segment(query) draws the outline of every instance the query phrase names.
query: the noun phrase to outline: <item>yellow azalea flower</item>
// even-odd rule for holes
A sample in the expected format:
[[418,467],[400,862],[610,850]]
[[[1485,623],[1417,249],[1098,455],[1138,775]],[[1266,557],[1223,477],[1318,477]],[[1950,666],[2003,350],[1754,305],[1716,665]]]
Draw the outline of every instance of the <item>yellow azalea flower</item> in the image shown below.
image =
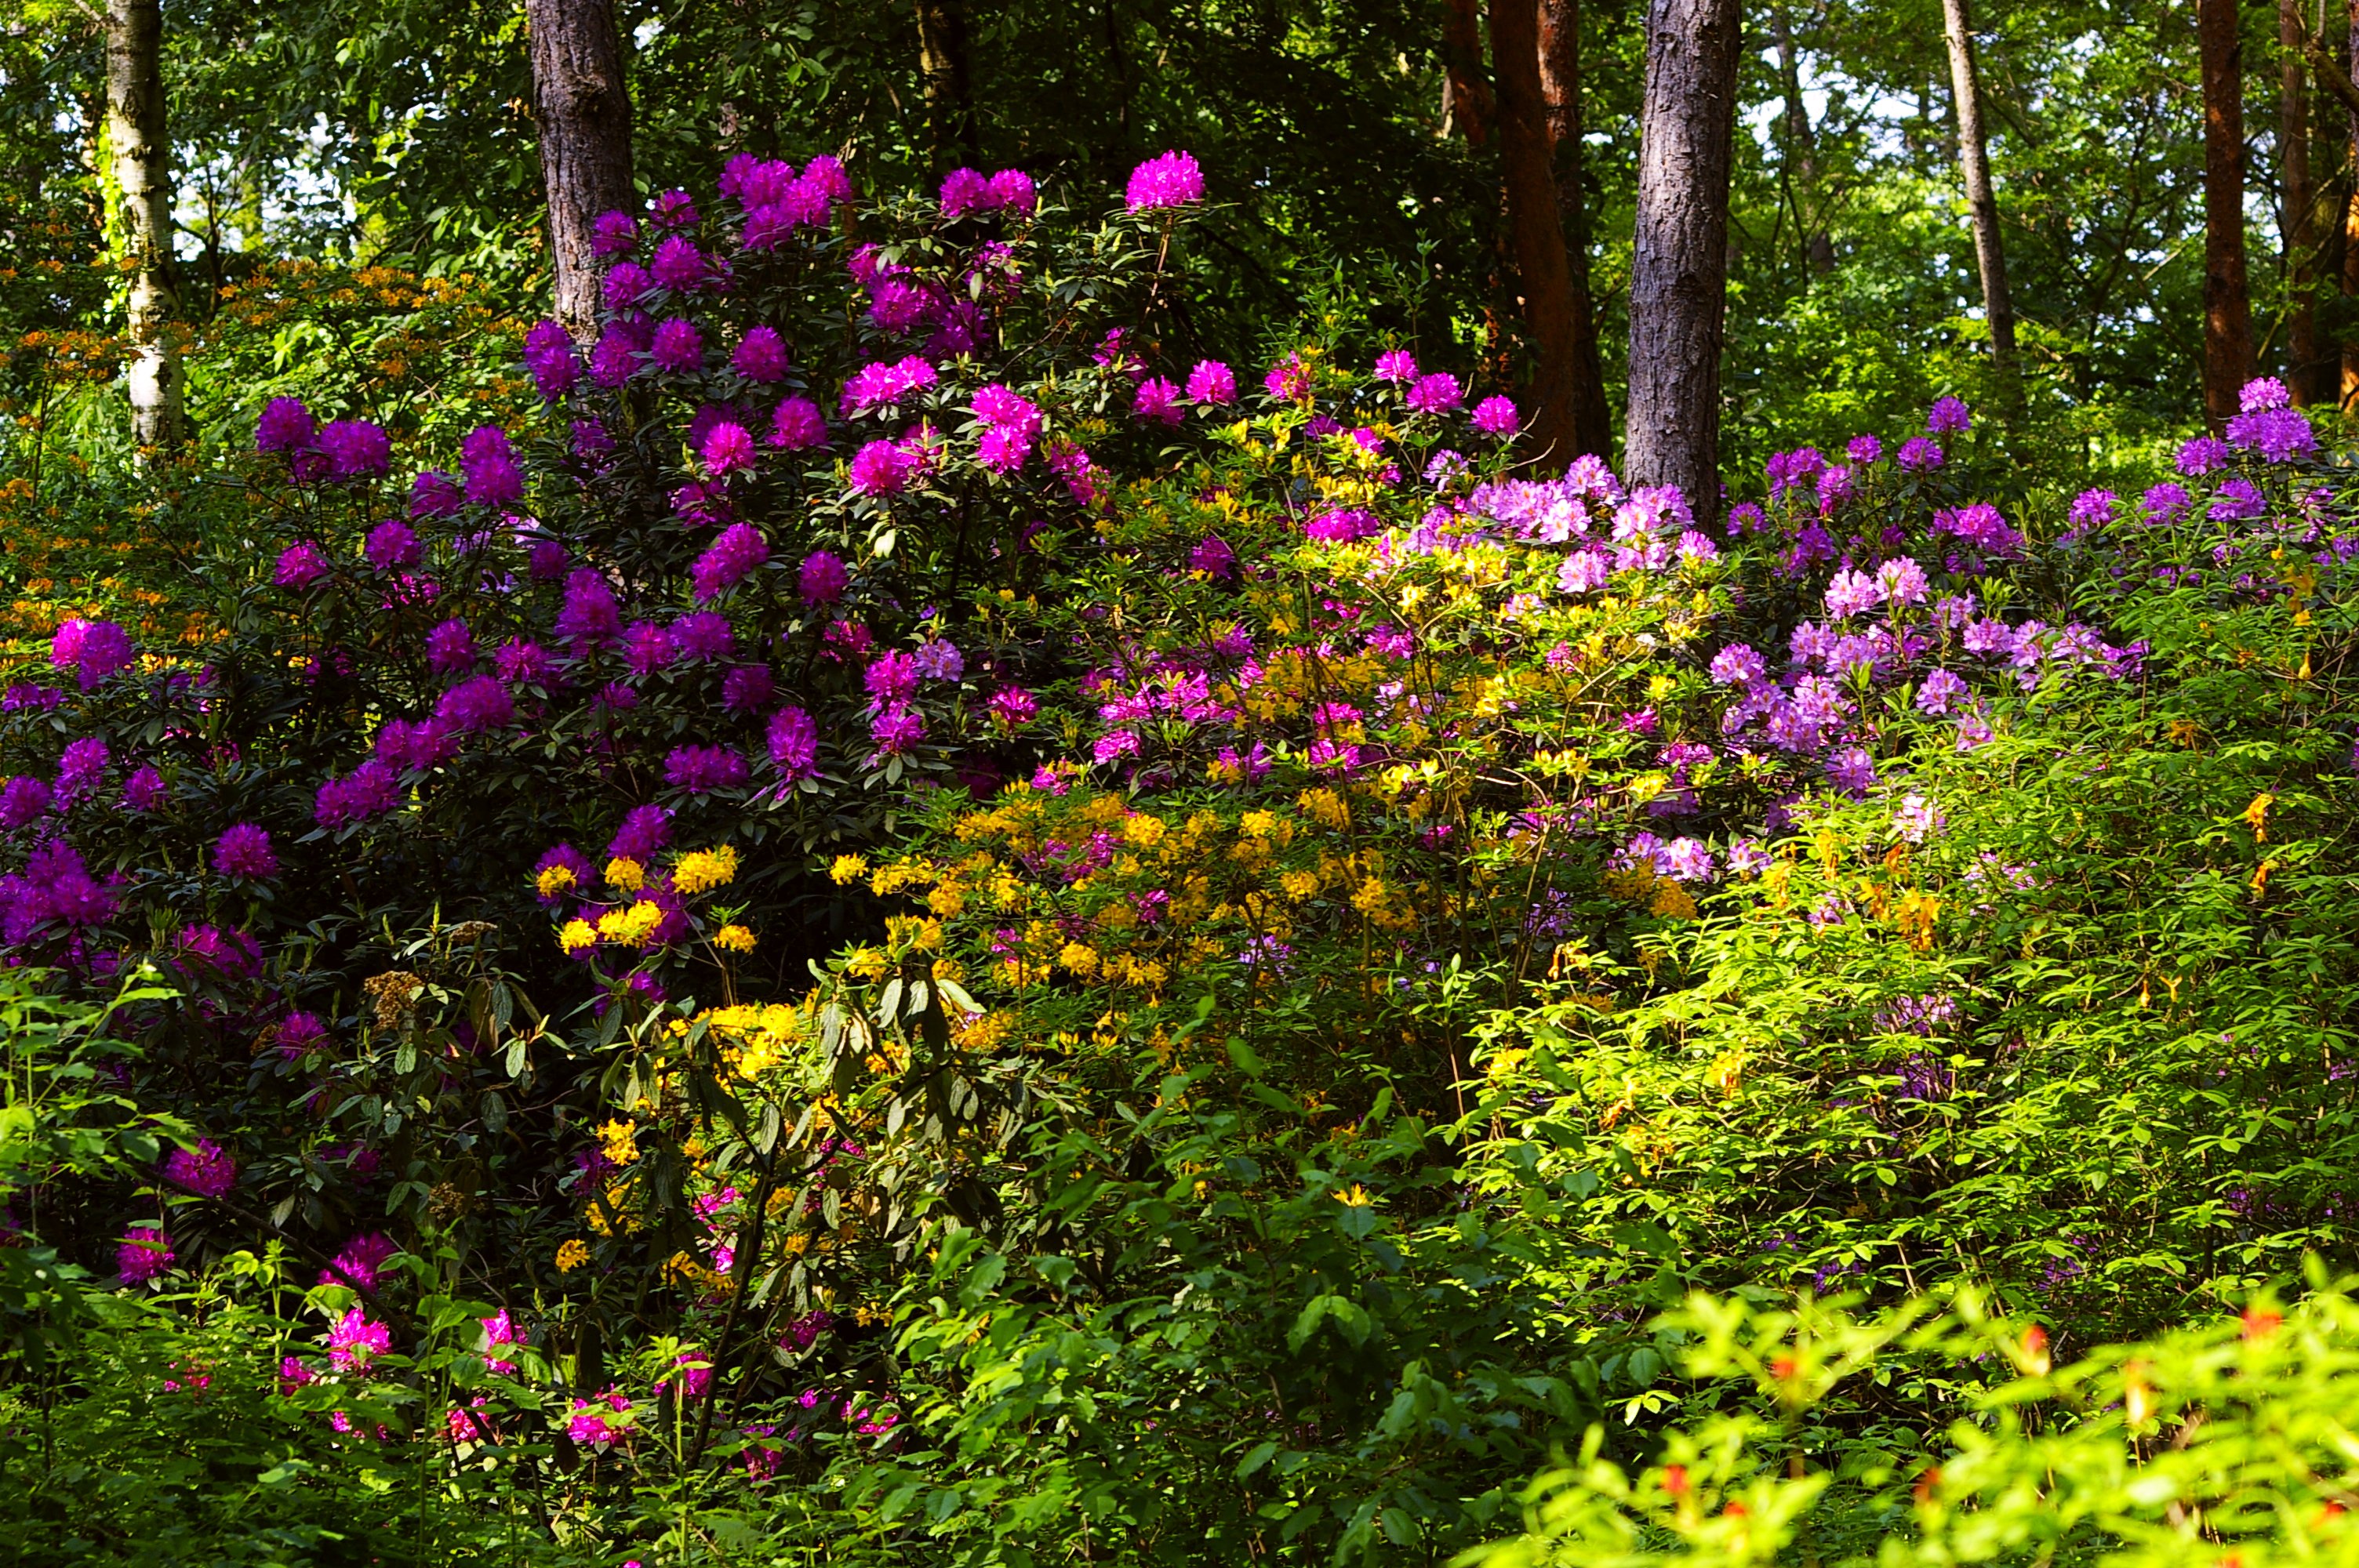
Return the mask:
[[567,923],[560,935],[560,946],[569,956],[594,946],[598,939],[597,930],[587,921],[577,918]]
[[857,854],[846,854],[836,857],[831,867],[831,877],[839,885],[847,884],[864,876],[869,867],[864,856]]
[[1058,957],[1058,963],[1075,975],[1084,977],[1094,974],[1099,968],[1100,958],[1095,949],[1078,942],[1071,942],[1064,945]]
[[673,886],[682,894],[692,895],[727,885],[734,879],[738,867],[738,856],[734,846],[723,846],[714,849],[695,851],[680,856],[673,867]]
[[616,1166],[627,1166],[638,1158],[636,1138],[636,1127],[633,1120],[613,1119],[598,1128],[604,1156]]
[[617,857],[609,860],[604,870],[604,879],[608,885],[625,892],[637,892],[645,883],[645,868],[639,861],[626,857]]
[[755,934],[744,925],[732,923],[722,927],[713,936],[714,945],[725,950],[743,954],[754,951],[757,943]]
[[585,1242],[577,1238],[569,1239],[562,1243],[556,1253],[555,1265],[560,1272],[568,1272],[586,1263],[590,1257],[590,1251]]
[[537,892],[541,898],[549,899],[576,886],[578,879],[571,867],[563,864],[555,864],[541,870],[536,881]]
[[643,946],[665,918],[664,911],[655,903],[642,900],[625,909],[610,911],[601,916],[597,924],[599,938],[624,946]]

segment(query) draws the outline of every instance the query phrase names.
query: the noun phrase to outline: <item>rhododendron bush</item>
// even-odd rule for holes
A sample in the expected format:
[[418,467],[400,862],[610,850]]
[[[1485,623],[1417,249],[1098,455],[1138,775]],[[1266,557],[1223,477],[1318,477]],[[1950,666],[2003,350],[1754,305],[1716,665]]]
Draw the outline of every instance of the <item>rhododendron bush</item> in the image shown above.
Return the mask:
[[[256,1326],[181,1347],[321,1465],[408,1456],[452,1513],[508,1509],[563,1550],[691,1549],[692,1519],[856,1537],[882,1561],[1044,1562],[1116,1533],[1140,1562],[1442,1555],[1510,1529],[1526,1479],[1598,1420],[1635,1455],[1722,1392],[1673,1373],[1648,1320],[1694,1285],[1810,1296],[1973,1287],[2067,1343],[2157,1330],[2336,1246],[2349,1111],[2341,834],[2352,773],[2343,484],[2274,383],[2147,492],[2042,507],[1962,402],[1831,453],[1788,450],[1713,498],[1624,481],[1594,456],[1547,476],[1518,464],[1514,402],[1397,348],[1362,366],[1311,341],[1245,368],[1192,353],[1171,256],[1206,189],[1177,152],[1144,164],[1107,218],[1082,224],[1017,171],[957,171],[933,198],[864,203],[834,163],[733,162],[720,187],[602,221],[605,314],[586,343],[545,322],[523,345],[542,416],[480,428],[417,473],[375,423],[272,402],[237,470],[251,523],[214,563],[234,595],[201,654],[144,646],[111,621],[72,620],[5,697],[0,943],[60,1004],[129,993],[76,1078],[112,1086],[87,1124],[158,1140],[65,1174],[12,1163],[11,1223],[130,1317],[186,1289]],[[1930,1418],[1885,1448],[1931,1453]]]

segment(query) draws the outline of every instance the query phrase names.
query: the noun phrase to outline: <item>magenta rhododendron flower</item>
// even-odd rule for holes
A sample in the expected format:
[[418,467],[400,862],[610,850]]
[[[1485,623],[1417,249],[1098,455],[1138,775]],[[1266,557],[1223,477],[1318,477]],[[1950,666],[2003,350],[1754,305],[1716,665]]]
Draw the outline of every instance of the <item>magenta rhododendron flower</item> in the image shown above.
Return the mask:
[[126,1284],[140,1284],[158,1277],[168,1270],[176,1260],[169,1239],[158,1227],[139,1226],[129,1229],[116,1245],[115,1267]]
[[1183,151],[1170,151],[1138,165],[1129,178],[1125,196],[1128,210],[1135,212],[1172,209],[1201,200],[1205,193],[1205,180],[1194,157]]
[[243,823],[232,826],[221,835],[214,847],[213,859],[214,867],[224,875],[266,880],[276,877],[280,868],[267,832],[257,825]]
[[166,1157],[161,1170],[166,1183],[190,1193],[212,1199],[225,1195],[234,1182],[236,1163],[211,1139],[201,1139],[194,1150],[174,1148]]

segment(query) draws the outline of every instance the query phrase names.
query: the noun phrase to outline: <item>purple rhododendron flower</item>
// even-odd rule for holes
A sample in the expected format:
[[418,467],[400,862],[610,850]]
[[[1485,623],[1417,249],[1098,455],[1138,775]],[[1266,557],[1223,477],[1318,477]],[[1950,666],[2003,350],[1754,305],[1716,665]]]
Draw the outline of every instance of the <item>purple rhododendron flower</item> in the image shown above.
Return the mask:
[[428,633],[425,645],[429,666],[439,674],[452,674],[471,669],[477,662],[479,654],[470,629],[463,620],[453,618],[440,623]]
[[479,674],[445,692],[437,706],[436,721],[455,735],[502,728],[513,720],[515,710],[514,697],[507,686],[495,676]]
[[697,327],[689,319],[675,317],[664,320],[658,326],[648,348],[652,362],[658,368],[677,373],[689,373],[701,369],[704,351],[702,335]]
[[1205,182],[1195,157],[1186,152],[1170,151],[1137,165],[1128,178],[1125,196],[1127,209],[1134,212],[1171,209],[1199,201],[1205,196]]
[[1926,434],[1934,437],[1967,433],[1971,427],[1971,416],[1966,405],[1956,396],[1943,396],[1936,401],[1929,413],[1926,424]]
[[293,455],[311,449],[317,428],[315,420],[300,400],[290,397],[271,398],[256,423],[255,446],[257,453]]
[[91,690],[114,675],[129,668],[136,659],[136,648],[127,632],[116,622],[72,618],[60,623],[52,636],[51,663],[54,667],[75,669],[82,690]]
[[70,742],[62,751],[53,796],[61,808],[96,794],[111,760],[111,751],[104,740],[91,736]]
[[1437,372],[1421,376],[1410,387],[1406,399],[1407,407],[1413,412],[1438,414],[1453,411],[1463,405],[1463,390],[1457,377],[1448,372]]
[[810,553],[800,565],[799,583],[800,597],[805,604],[813,607],[835,603],[842,600],[849,585],[849,573],[842,560],[830,552],[822,550]]
[[756,449],[753,438],[741,425],[726,420],[716,423],[703,438],[700,454],[708,471],[716,476],[751,470],[756,461]]
[[764,384],[774,384],[784,379],[790,365],[784,342],[776,330],[765,325],[748,329],[732,356],[732,367],[748,380]]
[[372,568],[381,574],[404,567],[417,564],[422,557],[422,546],[416,533],[398,519],[388,519],[371,529],[364,541],[364,556]]
[[317,546],[308,542],[298,542],[281,552],[276,563],[273,579],[277,587],[298,589],[311,586],[330,575],[328,562]]
[[795,450],[823,447],[829,444],[825,417],[817,403],[806,397],[792,396],[782,400],[775,413],[769,444],[781,449]]
[[740,523],[730,525],[698,558],[691,569],[692,592],[698,603],[709,602],[768,561],[768,544],[752,524]]
[[216,841],[212,857],[215,869],[224,875],[268,881],[278,873],[279,866],[267,832],[257,825],[241,822],[227,828]]
[[673,787],[690,794],[705,794],[715,790],[740,786],[747,781],[748,770],[745,758],[734,750],[714,746],[681,746],[670,752],[666,760],[666,781]]
[[1142,381],[1134,393],[1133,416],[1142,421],[1175,427],[1181,423],[1184,412],[1180,406],[1180,387],[1167,379],[1157,377]]
[[380,816],[393,809],[399,800],[399,773],[386,761],[374,758],[364,761],[348,777],[328,780],[321,785],[315,799],[314,819],[320,827],[332,831]]
[[670,814],[659,806],[651,803],[631,808],[606,850],[606,859],[624,858],[645,863],[670,841]]
[[384,429],[366,420],[338,420],[322,427],[316,438],[317,449],[327,460],[329,478],[339,482],[353,482],[386,474],[390,469],[390,440]]
[[166,802],[168,793],[161,773],[153,766],[142,766],[126,779],[122,797],[123,807],[128,811],[144,814],[157,810]]
[[1219,406],[1234,403],[1237,394],[1237,384],[1234,373],[1229,366],[1220,362],[1206,360],[1198,362],[1190,372],[1186,386],[1186,394],[1190,401],[1201,406]]
[[163,1180],[183,1190],[208,1198],[220,1198],[227,1194],[234,1183],[236,1168],[234,1162],[211,1139],[201,1139],[194,1150],[174,1148],[167,1156],[162,1166]]
[[1472,424],[1479,432],[1502,439],[1515,436],[1520,425],[1520,417],[1513,400],[1504,395],[1493,395],[1479,403],[1472,415]]
[[818,729],[810,715],[799,707],[787,707],[773,716],[767,726],[766,737],[770,759],[781,780],[791,783],[815,774],[818,746]]
[[126,1285],[144,1283],[165,1273],[175,1261],[175,1254],[166,1235],[156,1226],[139,1226],[129,1228],[118,1243],[114,1259],[117,1270]]
[[559,322],[543,319],[527,331],[523,351],[524,362],[544,401],[558,402],[574,388],[581,368],[571,338]]

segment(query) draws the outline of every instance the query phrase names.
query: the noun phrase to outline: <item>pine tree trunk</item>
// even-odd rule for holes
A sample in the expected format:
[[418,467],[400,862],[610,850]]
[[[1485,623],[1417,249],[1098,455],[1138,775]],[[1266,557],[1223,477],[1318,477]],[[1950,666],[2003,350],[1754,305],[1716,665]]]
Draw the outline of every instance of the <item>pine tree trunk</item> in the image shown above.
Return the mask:
[[169,326],[178,304],[172,250],[172,190],[161,64],[162,27],[160,0],[108,0],[106,15],[106,86],[105,136],[114,212],[125,255],[131,262],[126,330],[130,351],[125,378],[136,440],[142,449],[176,444],[181,434],[181,370]]
[[1995,364],[2011,374],[2016,358],[2016,324],[2006,270],[1996,200],[1989,169],[1987,146],[1967,0],[1943,0],[1945,29],[1958,130],[1961,168],[1968,200]]
[[2254,359],[2244,236],[2244,159],[2240,39],[2236,0],[2197,0],[2205,135],[2205,349],[2203,376],[2207,415],[2216,426],[2238,412],[2239,392],[2251,374]]
[[1489,16],[1503,178],[1521,297],[1521,313],[1534,357],[1527,395],[1531,420],[1525,439],[1536,463],[1544,471],[1556,472],[1581,451],[1574,416],[1577,322],[1564,233],[1551,160],[1547,110],[1541,81],[1536,0],[1491,0]]
[[2322,362],[2316,327],[2315,300],[2317,239],[2314,218],[2316,198],[2310,160],[2310,108],[2301,48],[2308,36],[2298,0],[2278,0],[2279,36],[2283,50],[2280,70],[2280,176],[2282,204],[2280,229],[2288,293],[2287,383],[2298,406],[2314,402]]
[[1728,205],[1740,26],[1737,0],[1649,0],[1631,297],[1625,467],[1632,484],[1679,486],[1701,523],[1717,515],[1719,495],[1717,445],[1728,252]]
[[1547,106],[1551,160],[1560,223],[1565,237],[1573,334],[1571,343],[1572,451],[1610,459],[1613,449],[1610,408],[1607,403],[1590,278],[1580,47],[1581,15],[1578,0],[1538,0],[1539,59],[1542,92]]
[[579,338],[594,333],[601,273],[592,243],[595,220],[606,211],[636,207],[633,171],[632,114],[612,0],[527,0],[536,114],[545,187],[558,319]]

